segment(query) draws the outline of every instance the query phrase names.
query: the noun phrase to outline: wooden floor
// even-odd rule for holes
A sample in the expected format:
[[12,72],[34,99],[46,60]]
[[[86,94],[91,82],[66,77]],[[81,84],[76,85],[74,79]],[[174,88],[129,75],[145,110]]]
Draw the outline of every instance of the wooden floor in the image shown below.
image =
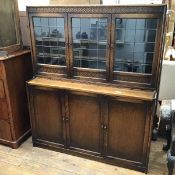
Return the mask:
[[[30,137],[20,148],[16,150],[0,145],[0,175],[145,175],[142,173],[122,168],[101,163],[94,161],[65,154],[57,152],[47,150],[35,147],[32,147],[32,142]],[[167,175],[166,162],[166,155],[162,150],[161,152],[163,139],[152,143],[150,159],[150,166],[148,175]]]

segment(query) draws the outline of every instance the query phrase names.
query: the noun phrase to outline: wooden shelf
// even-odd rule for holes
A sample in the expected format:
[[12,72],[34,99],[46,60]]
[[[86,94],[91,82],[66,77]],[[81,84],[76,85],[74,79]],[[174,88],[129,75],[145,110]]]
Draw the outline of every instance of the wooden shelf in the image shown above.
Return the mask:
[[148,101],[150,101],[154,100],[156,95],[155,92],[156,91],[150,91],[133,89],[125,88],[114,87],[102,85],[89,84],[85,83],[81,83],[69,80],[52,80],[38,77],[31,80],[27,83],[32,86],[38,86],[51,88],[68,90],[79,91],[83,92],[99,94],[112,96],[116,97],[120,97],[136,99]]

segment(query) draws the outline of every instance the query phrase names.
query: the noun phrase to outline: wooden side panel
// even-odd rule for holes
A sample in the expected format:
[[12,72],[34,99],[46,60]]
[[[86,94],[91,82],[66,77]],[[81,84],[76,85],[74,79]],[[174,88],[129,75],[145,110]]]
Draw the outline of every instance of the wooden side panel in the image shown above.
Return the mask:
[[0,119],[4,119],[7,120],[9,115],[8,114],[8,107],[5,97],[6,97],[5,94],[4,84],[2,80],[0,78]]
[[82,95],[69,94],[69,110],[70,120],[69,118],[70,124],[70,145],[71,147],[83,149],[99,153],[101,148],[100,145],[100,106],[97,98],[86,94],[86,96]]
[[33,107],[31,103],[31,105],[34,109],[35,114],[33,115],[31,119],[34,124],[33,133],[35,138],[42,139],[44,140],[62,144],[64,143],[63,134],[62,114],[62,110],[61,103],[59,96],[60,97],[57,91],[51,90],[32,89],[33,95]]
[[108,156],[113,157],[121,158],[134,161],[141,162],[143,159],[143,153],[144,135],[146,119],[146,105],[143,103],[133,103],[121,101],[114,100],[110,100],[109,105],[109,125],[108,136],[109,134],[108,141],[108,147],[107,152]]
[[5,98],[5,93],[4,84],[2,80],[0,78],[0,99]]
[[5,85],[7,100],[8,100],[10,121],[13,128],[12,133],[14,140],[16,140],[20,138],[24,133],[30,130],[30,124],[28,107],[27,102],[26,86],[25,82],[30,79],[32,78],[32,73],[31,56],[29,51],[21,51],[15,55],[11,55],[12,58],[3,61],[5,69],[6,77],[6,87]]
[[0,119],[3,119],[8,120],[8,115],[9,117],[8,110],[8,106],[6,100],[1,100],[0,98]]
[[3,120],[0,120],[0,139],[4,139],[7,140],[12,141],[11,131],[10,130],[10,126],[8,122]]
[[3,79],[4,78],[3,69],[3,65],[1,60],[0,63],[0,78]]

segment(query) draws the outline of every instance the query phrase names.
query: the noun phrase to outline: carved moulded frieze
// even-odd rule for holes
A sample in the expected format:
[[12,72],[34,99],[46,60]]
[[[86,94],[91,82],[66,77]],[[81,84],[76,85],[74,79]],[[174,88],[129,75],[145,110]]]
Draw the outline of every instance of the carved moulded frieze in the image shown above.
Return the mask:
[[38,72],[44,72],[56,74],[67,74],[67,71],[65,67],[60,68],[56,67],[50,67],[38,66],[37,69]]
[[142,13],[142,14],[146,13],[150,14],[155,13],[161,13],[163,12],[163,8],[160,6],[153,7],[143,6],[129,6],[131,7],[123,6],[107,6],[109,7],[101,6],[81,6],[74,8],[75,7],[63,6],[57,6],[53,7],[28,7],[28,11],[34,13],[86,13],[90,14],[99,13],[107,14],[112,13],[123,13],[121,14],[136,13],[134,14]]

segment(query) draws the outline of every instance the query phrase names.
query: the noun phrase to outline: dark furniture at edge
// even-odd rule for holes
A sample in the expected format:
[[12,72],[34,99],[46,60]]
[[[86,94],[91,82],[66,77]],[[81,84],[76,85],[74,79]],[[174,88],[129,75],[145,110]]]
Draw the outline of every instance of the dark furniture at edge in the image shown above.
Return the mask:
[[28,108],[27,101],[26,87],[25,82],[31,78],[32,78],[32,71],[31,54],[30,50],[19,50],[10,54],[6,57],[0,57],[0,143],[7,145],[13,148],[17,148],[30,134],[31,129],[30,128],[30,124]]

